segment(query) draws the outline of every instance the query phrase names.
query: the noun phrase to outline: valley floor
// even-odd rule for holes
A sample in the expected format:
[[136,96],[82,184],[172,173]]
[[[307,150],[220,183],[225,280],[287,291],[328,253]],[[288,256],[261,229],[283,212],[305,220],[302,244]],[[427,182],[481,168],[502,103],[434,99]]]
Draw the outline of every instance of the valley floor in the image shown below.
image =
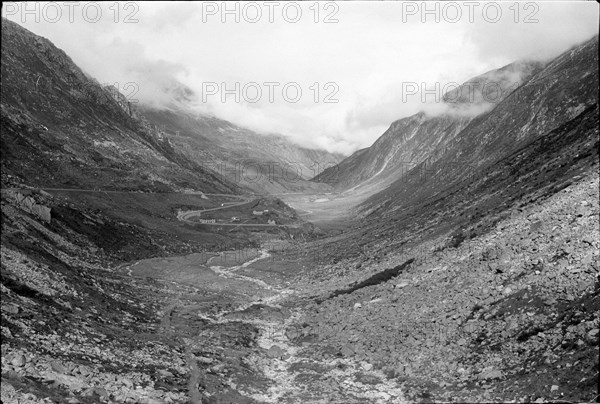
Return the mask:
[[[2,402],[9,403],[336,403],[467,402],[578,402],[595,400],[598,371],[597,352],[600,302],[598,295],[598,174],[589,175],[545,200],[513,211],[485,234],[449,247],[444,236],[383,257],[377,261],[359,259],[324,265],[310,256],[292,255],[290,241],[273,240],[259,248],[217,253],[199,253],[138,260],[109,268],[94,258],[88,247],[54,228],[3,205],[2,295]],[[34,234],[44,240],[38,247],[15,234]]]

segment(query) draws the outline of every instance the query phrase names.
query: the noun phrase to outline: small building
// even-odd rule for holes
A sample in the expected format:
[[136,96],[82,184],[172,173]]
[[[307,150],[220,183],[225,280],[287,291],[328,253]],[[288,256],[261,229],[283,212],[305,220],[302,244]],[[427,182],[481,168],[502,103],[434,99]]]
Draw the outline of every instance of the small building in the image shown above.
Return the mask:
[[275,220],[273,220],[269,219],[268,222],[269,225],[276,225],[276,224]]

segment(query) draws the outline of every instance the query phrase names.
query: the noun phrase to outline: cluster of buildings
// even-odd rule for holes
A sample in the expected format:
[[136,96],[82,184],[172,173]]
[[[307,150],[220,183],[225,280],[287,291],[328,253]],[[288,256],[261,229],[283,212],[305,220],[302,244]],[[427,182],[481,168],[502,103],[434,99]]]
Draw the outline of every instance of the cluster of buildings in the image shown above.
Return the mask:
[[[217,224],[216,219],[199,219],[199,223],[206,224]],[[269,210],[260,210],[262,211],[253,210],[253,215],[257,216],[261,216],[264,214],[269,212]],[[236,216],[232,216],[230,220],[232,222],[240,222],[241,218]],[[272,225],[276,225],[276,223],[274,219],[268,219],[268,224]]]

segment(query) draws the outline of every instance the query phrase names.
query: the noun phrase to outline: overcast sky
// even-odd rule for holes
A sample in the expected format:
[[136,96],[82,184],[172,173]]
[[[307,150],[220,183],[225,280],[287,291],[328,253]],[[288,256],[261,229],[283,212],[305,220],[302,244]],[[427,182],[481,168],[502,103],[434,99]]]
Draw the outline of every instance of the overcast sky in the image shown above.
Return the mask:
[[[323,148],[347,154],[372,144],[394,120],[416,113],[422,108],[420,96],[407,97],[407,83],[426,84],[428,89],[440,82],[440,89],[523,58],[547,59],[593,36],[598,30],[598,5],[595,1],[576,2],[496,3],[476,3],[428,4],[429,15],[420,2],[362,2],[318,3],[318,12],[313,2],[286,4],[242,3],[236,12],[232,3],[226,4],[233,14],[224,14],[222,2],[196,3],[103,3],[100,11],[85,1],[72,6],[59,2],[52,5],[29,3],[26,15],[23,4],[4,4],[2,15],[47,38],[70,55],[81,68],[102,82],[118,83],[126,95],[143,102],[159,105],[165,100],[160,88],[175,79],[193,89],[198,95],[197,109],[260,132],[284,134],[303,146]],[[239,82],[239,102],[230,94],[221,102],[222,83],[233,92]],[[293,103],[298,87],[302,92],[300,99]],[[430,95],[425,101],[432,103],[435,97]]]

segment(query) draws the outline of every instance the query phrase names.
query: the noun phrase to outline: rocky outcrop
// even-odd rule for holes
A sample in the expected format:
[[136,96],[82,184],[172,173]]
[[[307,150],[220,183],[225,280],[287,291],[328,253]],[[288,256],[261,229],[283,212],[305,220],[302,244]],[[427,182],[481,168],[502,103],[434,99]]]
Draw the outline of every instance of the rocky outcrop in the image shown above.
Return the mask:
[[123,110],[126,113],[133,118],[139,118],[139,114],[136,107],[134,103],[130,102],[115,86],[111,85],[106,85],[104,89],[119,105]]
[[37,204],[35,198],[31,196],[27,196],[18,191],[8,190],[7,195],[15,200],[20,208],[34,215],[43,221],[47,223],[51,222],[51,208],[42,204]]

